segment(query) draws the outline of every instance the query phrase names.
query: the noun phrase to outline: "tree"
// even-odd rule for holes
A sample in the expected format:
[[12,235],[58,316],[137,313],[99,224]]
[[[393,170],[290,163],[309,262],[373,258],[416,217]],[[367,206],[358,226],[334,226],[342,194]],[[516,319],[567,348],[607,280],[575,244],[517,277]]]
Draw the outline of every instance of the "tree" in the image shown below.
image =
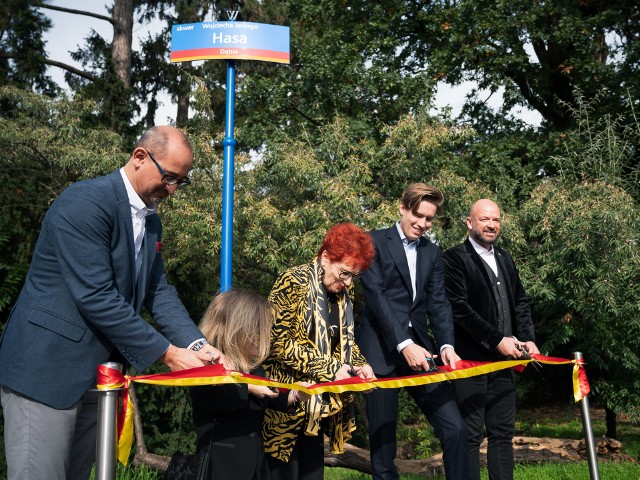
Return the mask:
[[46,74],[46,65],[40,61],[45,55],[45,44],[42,38],[42,33],[51,27],[51,21],[26,2],[19,0],[7,0],[0,5],[0,85],[11,84],[18,87],[24,88],[33,86],[34,90],[52,96],[56,91],[55,83]]
[[559,356],[569,356],[573,350],[582,351],[588,363],[587,368],[591,385],[608,412],[610,420],[607,435],[615,438],[615,420],[611,425],[611,415],[624,412],[640,417],[640,384],[635,373],[640,366],[640,306],[637,300],[640,293],[640,259],[637,240],[638,223],[638,208],[633,199],[621,189],[605,182],[586,180],[576,184],[554,180],[539,185],[523,208],[522,215],[528,248],[526,259],[525,280],[534,308],[538,334],[543,338],[543,350]]
[[605,117],[593,120],[588,106],[584,106],[576,117],[578,126],[563,139],[564,155],[555,159],[560,173],[557,179],[540,182],[524,205],[520,220],[525,236],[519,252],[525,257],[524,280],[530,286],[529,290],[546,351],[570,354],[569,348],[582,351],[585,355],[589,377],[595,392],[607,409],[607,435],[615,438],[615,414],[625,412],[639,418],[640,385],[634,373],[640,366],[640,305],[637,300],[640,293],[640,257],[638,250],[639,207],[632,194],[637,192],[636,175],[626,175],[634,153],[630,140],[640,132],[637,122],[634,128],[619,129],[619,118]]
[[0,193],[0,240],[5,252],[0,267],[0,325],[4,323],[21,287],[46,210],[61,191],[72,182],[113,170],[122,160],[119,136],[105,129],[86,127],[86,120],[95,108],[95,104],[78,99],[71,100],[63,97],[58,100],[10,87],[0,87],[0,146],[3,152],[3,159],[0,165],[0,180],[4,186]]
[[[604,112],[618,111],[618,105],[624,105],[628,96],[638,99],[638,57],[640,50],[635,40],[640,32],[639,22],[640,8],[637,3],[626,0],[607,2],[589,0],[580,2],[538,1],[525,3],[490,0],[466,0],[423,2],[389,0],[373,6],[363,1],[341,10],[347,15],[375,18],[368,30],[373,48],[379,48],[384,39],[398,50],[402,68],[409,73],[426,69],[433,78],[453,84],[468,80],[478,82],[478,88],[495,92],[504,87],[504,104],[501,111],[505,115],[514,105],[523,105],[536,110],[555,128],[564,129],[573,123],[570,108],[576,106],[579,92],[588,99],[593,99],[603,86],[607,89],[607,100],[600,105]],[[472,113],[479,102],[471,92],[467,113]],[[353,22],[354,28],[362,28],[362,22]]]
[[[109,22],[113,27],[114,33],[111,45],[111,66],[116,78],[122,82],[125,88],[129,88],[131,83],[132,46],[133,12],[133,0],[114,0],[111,17],[87,11],[55,6],[36,1],[32,2],[34,7],[49,9],[72,14],[92,17]],[[46,57],[41,60],[46,64],[59,67],[71,73],[91,81],[96,81],[96,75],[92,72],[79,70],[74,67],[60,62],[56,62]]]

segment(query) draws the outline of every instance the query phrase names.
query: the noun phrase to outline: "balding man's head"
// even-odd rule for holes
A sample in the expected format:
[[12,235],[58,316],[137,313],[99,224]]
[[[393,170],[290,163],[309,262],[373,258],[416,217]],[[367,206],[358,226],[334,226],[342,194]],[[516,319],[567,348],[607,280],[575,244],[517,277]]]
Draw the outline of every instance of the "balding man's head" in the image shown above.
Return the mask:
[[138,142],[129,161],[124,168],[126,174],[133,188],[147,206],[157,205],[168,196],[173,195],[178,188],[189,183],[188,176],[193,164],[193,156],[191,144],[185,134],[176,128],[168,126],[156,126],[144,133]]
[[484,247],[490,250],[492,245],[496,242],[500,232],[500,209],[496,203],[487,199],[482,199],[475,202],[471,207],[468,216],[466,220],[469,236]]

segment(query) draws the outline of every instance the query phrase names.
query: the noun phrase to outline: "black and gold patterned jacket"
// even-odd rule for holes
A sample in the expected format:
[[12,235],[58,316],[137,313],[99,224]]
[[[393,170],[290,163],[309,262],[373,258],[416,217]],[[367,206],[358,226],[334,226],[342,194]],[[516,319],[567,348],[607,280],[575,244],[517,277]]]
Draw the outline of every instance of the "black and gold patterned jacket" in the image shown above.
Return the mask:
[[[360,366],[368,364],[355,343],[352,309],[350,298],[353,292],[353,284],[339,295],[338,305],[340,309],[341,328],[339,341],[331,352],[322,353],[315,340],[327,334],[326,321],[317,312],[326,307],[317,304],[310,292],[314,281],[313,269],[319,267],[315,260],[309,264],[294,267],[284,272],[276,281],[269,296],[269,300],[276,310],[271,342],[271,354],[263,365],[268,378],[288,383],[306,381],[312,383],[331,381],[344,363]],[[305,429],[307,434],[318,434],[321,422],[323,432],[329,436],[332,453],[342,453],[345,442],[349,440],[355,427],[354,417],[348,405],[354,400],[351,393],[334,394],[315,395],[310,401],[298,404],[293,411],[285,412],[267,410],[262,432],[267,453],[283,461],[287,462],[299,434]]]

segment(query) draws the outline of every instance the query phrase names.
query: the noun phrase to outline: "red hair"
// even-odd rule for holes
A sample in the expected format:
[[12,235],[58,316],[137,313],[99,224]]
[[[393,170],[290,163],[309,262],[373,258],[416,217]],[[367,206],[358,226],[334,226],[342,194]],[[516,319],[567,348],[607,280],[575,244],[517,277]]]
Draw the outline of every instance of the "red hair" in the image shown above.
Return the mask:
[[374,256],[374,245],[371,237],[360,228],[349,222],[345,222],[333,226],[326,234],[317,256],[319,259],[325,250],[330,261],[335,262],[344,262],[360,270],[364,270],[370,266]]

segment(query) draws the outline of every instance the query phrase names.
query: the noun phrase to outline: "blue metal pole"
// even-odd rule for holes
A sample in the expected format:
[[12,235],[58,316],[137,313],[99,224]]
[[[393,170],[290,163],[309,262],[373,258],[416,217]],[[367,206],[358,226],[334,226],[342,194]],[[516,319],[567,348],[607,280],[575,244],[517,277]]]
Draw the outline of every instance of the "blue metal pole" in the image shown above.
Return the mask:
[[232,285],[232,267],[233,233],[234,175],[234,154],[236,143],[234,136],[235,73],[235,62],[230,60],[227,64],[226,89],[225,136],[223,142],[223,180],[221,258],[220,291],[224,292],[230,289]]

